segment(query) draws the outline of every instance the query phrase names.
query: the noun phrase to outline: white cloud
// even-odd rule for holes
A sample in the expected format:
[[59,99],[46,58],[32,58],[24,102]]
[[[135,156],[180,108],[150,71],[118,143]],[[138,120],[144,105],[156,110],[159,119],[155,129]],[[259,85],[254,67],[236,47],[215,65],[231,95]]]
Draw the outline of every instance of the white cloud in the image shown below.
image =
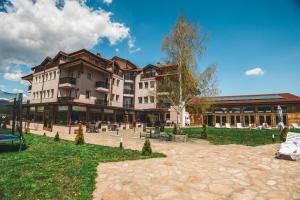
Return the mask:
[[[94,10],[85,5],[84,1],[65,0],[63,8],[57,8],[55,0],[38,0],[34,1],[28,0],[11,0],[13,7],[6,6],[7,12],[0,12],[0,71],[5,72],[7,71],[6,67],[11,65],[12,63],[17,64],[38,65],[47,55],[53,56],[60,50],[68,52],[74,51],[83,48],[90,49],[103,39],[107,39],[112,46],[126,38],[130,39],[129,28],[122,23],[114,22],[111,18],[113,13],[102,10]],[[7,75],[7,77],[12,78],[12,75]]]
[[112,2],[112,0],[103,0],[103,2],[107,4],[111,4]]
[[119,49],[117,48],[116,47],[115,52],[119,52]]
[[259,67],[255,67],[257,68],[250,69],[245,72],[245,75],[250,76],[261,76],[265,74],[263,73],[265,73],[263,69]]
[[137,49],[130,50],[129,53],[131,54],[141,51],[141,48],[135,48]]
[[4,76],[4,79],[12,81],[21,81],[21,78],[23,75],[20,70],[14,70],[16,71],[8,72],[4,73],[3,78]]
[[135,38],[131,37],[129,37],[128,42],[128,46],[130,49],[134,47],[135,45]]

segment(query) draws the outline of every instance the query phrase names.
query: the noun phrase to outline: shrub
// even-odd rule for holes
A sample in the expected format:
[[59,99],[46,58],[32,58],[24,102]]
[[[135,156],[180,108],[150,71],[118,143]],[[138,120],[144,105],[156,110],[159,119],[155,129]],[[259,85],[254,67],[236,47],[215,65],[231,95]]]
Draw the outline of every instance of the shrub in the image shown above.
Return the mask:
[[55,134],[54,141],[60,141],[59,133],[58,132]]
[[149,139],[146,139],[143,146],[142,151],[142,155],[144,156],[148,156],[152,154],[151,144]]
[[206,124],[203,124],[203,126],[201,134],[201,138],[203,139],[207,139],[207,128]]
[[82,125],[83,124],[79,123],[79,127],[78,132],[75,138],[75,144],[77,145],[86,143],[84,141],[84,137],[83,132]]
[[44,131],[43,136],[46,136],[46,133]]

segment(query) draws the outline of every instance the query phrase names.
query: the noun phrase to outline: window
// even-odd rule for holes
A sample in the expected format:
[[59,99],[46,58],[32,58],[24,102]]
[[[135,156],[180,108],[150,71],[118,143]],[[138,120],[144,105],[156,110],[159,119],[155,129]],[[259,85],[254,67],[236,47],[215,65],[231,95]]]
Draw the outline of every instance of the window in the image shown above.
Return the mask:
[[52,72],[50,72],[49,75],[49,79],[52,80]]
[[144,97],[144,103],[148,103],[148,97]]
[[152,80],[150,83],[150,88],[154,88],[155,84],[154,80],[153,82]]
[[38,77],[35,77],[35,82],[38,82]]
[[120,82],[119,78],[118,80],[117,78],[117,86],[119,86]]
[[143,83],[141,82],[139,82],[139,89],[142,89],[143,87]]
[[115,83],[115,78],[113,78],[112,81],[112,85],[116,84]]
[[115,96],[115,94],[112,94],[111,97],[111,101],[113,101]]
[[39,81],[40,83],[41,81],[41,76],[38,77]]
[[43,91],[43,98],[46,98],[46,91]]
[[90,94],[91,95],[89,90],[87,90],[86,93],[86,98],[90,98]]
[[51,98],[55,97],[54,96],[54,89],[51,89]]
[[142,104],[142,97],[138,97],[139,104]]
[[48,73],[44,76],[46,77],[45,80],[46,82],[48,79]]
[[56,71],[54,71],[53,74],[53,79],[57,78],[56,77]]
[[51,97],[50,96],[50,90],[47,90],[47,98]]
[[35,95],[36,95],[34,91],[33,93],[33,99],[35,99]]
[[154,103],[154,96],[150,96],[150,103]]
[[45,76],[43,74],[42,76],[42,82],[46,81],[45,80]]
[[91,73],[87,73],[87,79],[91,80],[92,78],[92,74]]
[[119,95],[116,95],[116,102],[119,102]]
[[149,86],[148,82],[144,82],[145,88],[148,88],[148,84]]

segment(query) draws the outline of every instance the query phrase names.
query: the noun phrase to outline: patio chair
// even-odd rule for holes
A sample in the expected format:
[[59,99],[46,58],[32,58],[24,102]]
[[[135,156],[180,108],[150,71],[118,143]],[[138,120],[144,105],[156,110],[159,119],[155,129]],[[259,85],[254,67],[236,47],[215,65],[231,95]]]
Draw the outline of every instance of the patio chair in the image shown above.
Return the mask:
[[220,123],[216,123],[215,126],[215,128],[221,128]]
[[225,128],[231,128],[231,127],[230,123],[225,123]]

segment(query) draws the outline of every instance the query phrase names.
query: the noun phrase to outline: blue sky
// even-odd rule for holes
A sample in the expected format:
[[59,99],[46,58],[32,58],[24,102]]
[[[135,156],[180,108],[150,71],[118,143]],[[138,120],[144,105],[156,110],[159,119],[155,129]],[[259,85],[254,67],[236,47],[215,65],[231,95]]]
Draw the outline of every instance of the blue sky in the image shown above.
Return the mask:
[[[105,57],[111,57],[115,55],[129,59],[141,67],[151,63],[155,63],[163,57],[160,47],[160,43],[164,35],[168,34],[181,13],[190,21],[200,23],[203,33],[208,33],[210,37],[206,44],[206,51],[203,57],[199,59],[198,66],[200,71],[204,70],[210,64],[218,64],[218,81],[221,95],[290,92],[300,96],[300,1],[277,0],[271,1],[264,0],[254,1],[220,0],[205,1],[167,0],[162,1],[156,0],[146,1],[128,0],[124,1],[114,0],[110,3],[105,3],[101,0],[93,1],[87,0],[85,4],[92,9],[102,9],[106,12],[112,12],[111,21],[121,23],[130,29],[130,35],[112,44],[107,37],[100,38],[98,42],[88,47],[94,53],[99,52]],[[24,85],[17,81],[10,81],[1,76],[0,83],[6,90],[25,89]],[[254,68],[260,68],[260,75],[247,76],[245,72]],[[17,65],[23,75],[30,71],[26,65]],[[134,41],[134,47],[128,47],[128,40]],[[14,68],[10,66],[10,72],[14,72]]]

